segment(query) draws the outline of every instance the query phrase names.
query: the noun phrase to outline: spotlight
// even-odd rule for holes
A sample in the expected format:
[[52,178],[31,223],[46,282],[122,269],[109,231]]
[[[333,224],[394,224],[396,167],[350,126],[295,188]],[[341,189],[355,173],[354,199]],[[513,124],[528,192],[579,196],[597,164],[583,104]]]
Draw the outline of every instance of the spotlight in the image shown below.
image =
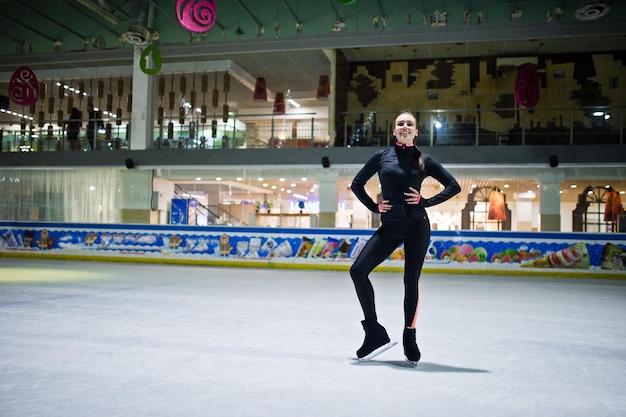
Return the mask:
[[550,156],[549,157],[549,163],[550,167],[554,168],[558,166],[559,164],[558,158],[556,155],[552,155]]
[[134,168],[135,164],[134,160],[131,158],[129,158],[125,160],[125,164],[127,169],[130,169]]
[[323,156],[322,159],[322,165],[325,169],[326,168],[330,167],[330,161],[328,157],[327,156]]

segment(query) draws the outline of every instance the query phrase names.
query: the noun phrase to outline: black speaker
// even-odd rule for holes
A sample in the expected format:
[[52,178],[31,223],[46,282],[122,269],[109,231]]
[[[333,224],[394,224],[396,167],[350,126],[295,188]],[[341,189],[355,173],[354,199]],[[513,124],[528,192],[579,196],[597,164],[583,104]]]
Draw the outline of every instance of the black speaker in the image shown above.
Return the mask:
[[330,161],[328,157],[327,156],[323,156],[325,157],[322,157],[322,165],[325,169],[326,168],[330,167]]
[[125,160],[125,164],[127,169],[130,169],[134,168],[135,164],[134,160],[131,158],[129,158]]
[[550,156],[549,157],[549,163],[550,167],[554,168],[558,166],[559,164],[558,158],[556,155],[552,155]]

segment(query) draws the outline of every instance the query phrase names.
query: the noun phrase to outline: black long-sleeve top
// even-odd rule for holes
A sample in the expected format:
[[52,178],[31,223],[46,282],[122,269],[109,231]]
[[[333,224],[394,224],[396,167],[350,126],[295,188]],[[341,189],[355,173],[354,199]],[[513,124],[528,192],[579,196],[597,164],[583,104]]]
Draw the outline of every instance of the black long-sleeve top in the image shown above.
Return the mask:
[[[365,184],[374,174],[378,173],[382,191],[383,200],[388,200],[392,207],[389,211],[381,214],[381,222],[424,217],[426,208],[439,204],[449,199],[460,192],[461,188],[455,178],[435,159],[428,154],[423,153],[424,167],[424,175],[420,174],[415,157],[415,147],[397,143],[393,148],[377,151],[366,163],[353,180],[351,187],[352,191],[363,204],[374,213],[379,213],[378,204],[366,193]],[[429,198],[422,197],[419,204],[407,204],[405,193],[412,187],[421,192],[421,185],[424,179],[429,176],[433,177],[443,185],[444,189],[437,194]]]

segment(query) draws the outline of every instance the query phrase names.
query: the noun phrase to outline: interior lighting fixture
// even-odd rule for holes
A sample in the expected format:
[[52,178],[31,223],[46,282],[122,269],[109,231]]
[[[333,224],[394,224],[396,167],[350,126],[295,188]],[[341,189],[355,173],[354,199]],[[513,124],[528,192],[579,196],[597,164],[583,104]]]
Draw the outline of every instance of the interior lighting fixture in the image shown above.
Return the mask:
[[7,109],[0,109],[0,112],[15,116],[29,120],[33,120],[33,117],[19,113],[10,111]]
[[302,106],[292,98],[291,93],[291,89],[287,89],[287,92],[285,96],[286,98],[287,105],[290,107],[300,108]]
[[287,103],[291,106],[296,108],[300,108],[302,106],[299,103],[294,100],[290,98],[287,101]]
[[336,21],[335,21],[332,26],[332,31],[337,32],[338,32],[345,28],[346,27],[346,23],[345,20],[341,19]]

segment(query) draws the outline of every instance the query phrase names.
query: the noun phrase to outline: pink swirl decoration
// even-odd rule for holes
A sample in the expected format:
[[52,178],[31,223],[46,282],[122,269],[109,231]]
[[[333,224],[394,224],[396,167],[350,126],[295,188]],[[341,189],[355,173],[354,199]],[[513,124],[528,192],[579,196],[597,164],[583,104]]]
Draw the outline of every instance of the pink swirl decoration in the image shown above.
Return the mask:
[[188,30],[193,32],[202,33],[206,32],[212,28],[216,21],[216,6],[214,0],[177,0],[176,5],[176,13],[180,24]]
[[515,90],[515,98],[520,107],[528,109],[534,108],[538,103],[540,95],[541,85],[539,77],[534,65],[530,63],[526,63],[521,66],[516,77]]
[[9,82],[8,90],[10,99],[16,104],[24,106],[29,106],[35,103],[39,97],[39,83],[33,71],[28,66],[23,66],[16,69]]

